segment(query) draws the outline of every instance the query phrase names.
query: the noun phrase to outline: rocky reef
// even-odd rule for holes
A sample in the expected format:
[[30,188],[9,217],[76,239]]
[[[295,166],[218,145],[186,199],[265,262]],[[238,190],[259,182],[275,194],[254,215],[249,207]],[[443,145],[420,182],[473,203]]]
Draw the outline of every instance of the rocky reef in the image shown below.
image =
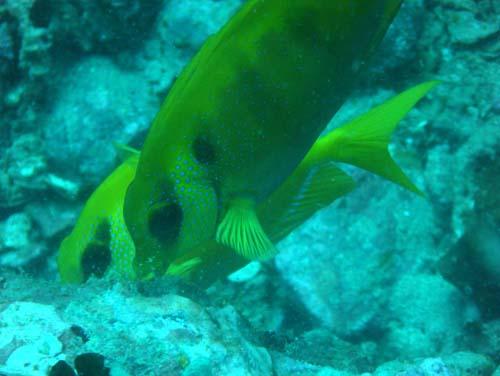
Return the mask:
[[217,30],[238,7],[243,0],[77,0],[62,2],[47,0],[0,0],[0,279],[0,375],[87,374],[84,367],[95,367],[95,375],[500,375],[500,157],[500,2],[493,0],[407,0],[390,29],[369,71],[363,76],[353,95],[331,122],[331,129],[405,88],[431,78],[442,82],[403,120],[391,144],[391,154],[426,195],[422,199],[367,173],[352,170],[359,184],[355,191],[319,213],[278,245],[280,252],[273,260],[255,264],[204,291],[172,279],[137,284],[110,277],[104,280],[92,279],[83,286],[63,286],[59,283],[54,259],[61,239],[68,233],[88,195],[118,162],[114,142],[140,147],[152,118],[179,72],[209,35]]

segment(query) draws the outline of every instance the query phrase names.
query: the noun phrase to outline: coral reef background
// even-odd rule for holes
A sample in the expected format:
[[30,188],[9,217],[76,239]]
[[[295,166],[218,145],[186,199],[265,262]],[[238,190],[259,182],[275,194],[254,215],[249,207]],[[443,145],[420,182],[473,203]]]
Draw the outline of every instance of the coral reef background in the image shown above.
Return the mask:
[[88,195],[117,163],[114,141],[140,147],[150,122],[179,72],[206,39],[236,10],[243,0],[2,0],[0,4],[0,371],[4,375],[45,375],[59,359],[71,364],[83,353],[100,353],[112,375],[393,375],[500,375],[500,2],[495,0],[407,0],[385,39],[369,71],[361,79],[354,94],[330,124],[332,128],[409,86],[434,77],[443,82],[403,121],[391,146],[391,152],[427,196],[424,200],[369,174],[355,171],[359,184],[357,190],[317,215],[279,245],[280,253],[271,262],[257,263],[203,292],[174,279],[139,285],[114,279],[92,280],[84,286],[60,286],[54,260],[60,240],[68,233]]

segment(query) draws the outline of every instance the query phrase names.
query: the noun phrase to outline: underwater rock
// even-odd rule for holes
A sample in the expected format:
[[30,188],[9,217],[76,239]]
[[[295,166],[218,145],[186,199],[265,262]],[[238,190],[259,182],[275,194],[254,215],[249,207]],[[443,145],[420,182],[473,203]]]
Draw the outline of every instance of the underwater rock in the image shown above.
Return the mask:
[[63,346],[58,338],[69,326],[62,320],[52,306],[28,302],[15,302],[6,306],[0,314],[0,353],[4,360],[0,359],[0,372],[9,372],[35,376],[45,376],[50,366],[59,360],[63,360],[64,356],[62,352]]
[[441,358],[427,358],[415,365],[406,362],[396,361],[392,361],[379,366],[374,373],[374,376],[392,376],[396,375],[401,376],[454,376],[455,374],[451,372]]
[[[62,289],[54,284],[50,298],[62,313],[58,314],[53,306],[26,302],[16,302],[6,306],[0,314],[0,356],[0,372],[9,372],[35,376],[44,374],[61,359],[72,365],[74,360],[84,361],[82,355],[89,353],[97,353],[99,359],[106,358],[104,366],[110,368],[113,374],[133,375],[146,374],[171,375],[197,375],[196,370],[210,370],[214,375],[247,374],[270,375],[272,371],[271,357],[266,349],[255,344],[251,330],[238,313],[230,306],[205,308],[186,298],[172,294],[154,298],[141,297],[120,284],[110,289],[91,283],[79,288],[67,287]],[[80,332],[74,330],[75,325],[84,330],[84,341]]]
[[149,85],[160,101],[164,99],[167,92],[183,68],[209,35],[215,33],[238,7],[243,1],[237,0],[213,1],[209,0],[187,0],[183,1],[168,1],[163,9],[159,14],[152,37],[144,42],[144,47],[137,57],[137,64],[145,73]]
[[452,15],[449,18],[449,29],[451,36],[453,42],[469,45],[475,44],[481,41],[492,37],[500,31],[500,15],[493,15],[483,20],[479,20],[473,13],[465,11],[454,11]]
[[396,285],[389,302],[389,310],[392,315],[392,323],[384,346],[388,356],[392,357],[396,354],[403,359],[413,359],[419,357],[429,356],[454,349],[459,338],[463,335],[463,331],[466,320],[465,305],[464,299],[456,288],[438,276],[421,274],[404,276]]
[[71,180],[60,177],[51,173],[47,175],[46,181],[48,188],[57,193],[64,198],[68,200],[74,201],[77,197],[80,190],[80,184]]
[[0,266],[5,266],[15,268],[23,267],[46,254],[47,248],[43,243],[39,243],[33,227],[31,218],[26,214],[21,212],[13,214],[7,218],[5,222],[0,224]]
[[[497,364],[500,364],[500,319],[496,319],[486,323],[482,324],[482,333],[484,336],[485,340],[483,344],[480,348],[481,351],[476,351],[481,353],[486,354],[492,358]],[[477,344],[477,342],[474,343]]]
[[17,249],[25,247],[29,244],[30,233],[32,226],[31,220],[29,216],[23,213],[17,213],[12,215],[7,219],[3,225],[3,229],[1,238],[4,247]]
[[121,51],[141,47],[143,41],[147,39],[159,13],[161,12],[164,2],[160,0],[110,0],[92,1],[80,0],[59,3],[55,6],[50,7],[50,0],[35,0],[39,5],[39,16],[49,20],[56,32],[54,39],[61,48],[73,48],[77,46],[84,51],[106,52],[112,55]]
[[[242,316],[261,332],[275,332],[280,331],[287,322],[295,322],[300,316],[301,322],[305,327],[308,323],[307,313],[302,312],[303,308],[297,300],[296,302],[296,296],[281,284],[274,268],[270,268],[265,265],[261,265],[260,270],[257,274],[247,281],[235,282],[231,283],[225,282],[218,283],[213,286],[207,291],[211,299],[214,304],[230,301]],[[294,310],[289,309],[294,306]]]
[[377,346],[373,343],[363,343],[354,345],[337,337],[330,331],[322,329],[315,329],[305,333],[294,341],[286,345],[284,353],[290,357],[297,360],[301,360],[311,364],[326,366],[354,373],[367,372],[375,367],[374,360]]
[[369,71],[387,75],[387,71],[399,69],[407,69],[417,63],[417,43],[423,29],[425,13],[422,0],[405,1],[387,32],[374,58],[373,66]]
[[473,12],[477,12],[478,8],[477,6],[477,2],[473,0],[438,0],[437,3],[445,7],[452,9],[460,10],[464,10]]
[[0,14],[10,22],[10,30],[15,31],[14,35],[12,55],[12,59],[17,62],[19,71],[25,71],[30,80],[36,80],[46,75],[50,70],[49,68],[52,63],[52,58],[50,53],[53,43],[53,31],[49,29],[50,24],[47,22],[39,23],[37,17],[39,13],[42,9],[37,8],[40,3],[47,3],[47,0],[31,0],[23,1],[7,0],[4,4],[0,5]]
[[350,376],[355,374],[329,367],[323,367],[318,365],[312,364],[289,357],[281,353],[273,352],[270,354],[272,355],[274,371],[273,375],[280,376]]
[[442,275],[474,300],[479,307],[484,319],[489,320],[499,317],[500,313],[500,232],[492,219],[482,218],[478,216],[459,240],[440,261],[439,268]]
[[201,359],[196,359],[189,364],[184,370],[182,373],[182,376],[196,376],[201,375],[212,376],[213,374],[210,359],[206,358],[199,358]]
[[179,375],[193,363],[202,358],[210,359],[210,366],[214,374],[230,374],[234,372],[266,375],[271,373],[272,366],[270,357],[266,349],[256,346],[243,336],[245,332],[240,316],[230,307],[205,309],[189,299],[174,295],[164,295],[158,298],[144,297],[132,295],[118,285],[110,290],[100,291],[98,295],[90,289],[69,303],[63,314],[65,320],[86,329],[88,341],[80,345],[77,352],[98,352],[108,359],[112,370],[115,363],[131,374],[147,374],[157,369],[160,374]]
[[346,338],[373,333],[377,336],[387,325],[385,306],[390,295],[390,284],[400,276],[409,274],[420,267],[424,258],[435,253],[433,237],[437,230],[435,217],[429,202],[405,192],[376,178],[363,176],[355,170],[354,175],[362,181],[358,189],[338,203],[320,212],[300,229],[296,231],[277,247],[281,250],[276,259],[276,265],[282,276],[296,291],[303,303],[314,316],[341,338]]
[[174,44],[179,47],[197,50],[210,34],[214,34],[236,10],[243,2],[242,0],[210,1],[212,0],[186,0],[180,2],[176,1],[172,1],[168,3],[165,13],[165,22],[169,30]]
[[469,352],[459,352],[443,357],[443,360],[452,375],[491,375],[495,368],[495,363],[486,356]]
[[385,363],[377,368],[373,375],[376,376],[392,376],[396,375],[405,376],[444,376],[467,375],[492,375],[495,365],[491,360],[484,356],[468,352],[458,352],[442,358],[428,358],[419,361],[414,364],[400,361],[393,361]]
[[[451,192],[452,206],[449,210],[452,216],[451,220],[454,232],[456,236],[453,243],[449,244],[445,252],[451,248],[458,238],[464,235],[470,226],[474,227],[474,222],[481,218],[490,217],[493,222],[500,223],[500,195],[498,195],[498,188],[500,181],[500,158],[498,158],[500,147],[500,133],[497,129],[500,125],[500,117],[487,117],[477,130],[471,133],[469,137],[452,156],[455,162],[451,167],[453,177],[462,176],[458,183],[454,177],[448,183]],[[500,97],[500,84],[497,88]]]
[[33,220],[40,232],[42,237],[47,240],[51,239],[74,224],[81,207],[53,200],[50,201],[36,201],[27,205],[25,211]]
[[0,59],[12,60],[14,57],[13,43],[12,36],[10,33],[9,28],[7,23],[0,23]]
[[143,79],[137,74],[121,70],[105,58],[90,58],[79,63],[68,72],[63,81],[53,113],[47,118],[44,127],[44,140],[51,168],[59,177],[76,182],[83,180],[84,184],[96,185],[114,166],[116,154],[114,142],[127,144],[135,134],[146,129],[154,111],[149,101],[148,90]]
[[4,170],[0,174],[0,207],[9,208],[18,206],[30,200],[33,193],[43,191],[46,187],[46,162],[43,153],[41,140],[37,135],[29,133],[20,136],[14,140],[11,146],[7,148],[0,158],[0,164],[4,166]]

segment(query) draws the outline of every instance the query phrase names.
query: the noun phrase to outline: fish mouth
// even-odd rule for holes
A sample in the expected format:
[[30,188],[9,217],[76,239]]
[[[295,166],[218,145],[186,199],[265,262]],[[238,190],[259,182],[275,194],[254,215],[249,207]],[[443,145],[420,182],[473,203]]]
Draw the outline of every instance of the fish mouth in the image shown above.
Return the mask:
[[165,274],[169,264],[168,262],[164,262],[161,258],[157,257],[152,257],[150,256],[141,260],[136,257],[133,264],[135,273],[137,280],[142,281],[147,281],[155,279],[161,277]]

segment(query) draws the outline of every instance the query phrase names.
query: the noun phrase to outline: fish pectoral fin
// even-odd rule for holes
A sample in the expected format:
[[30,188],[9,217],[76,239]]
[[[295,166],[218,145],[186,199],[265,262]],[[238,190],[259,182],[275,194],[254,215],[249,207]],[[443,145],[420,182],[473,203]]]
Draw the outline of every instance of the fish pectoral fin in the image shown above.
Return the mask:
[[260,260],[270,258],[276,253],[276,249],[262,227],[255,210],[255,205],[252,200],[244,199],[239,199],[232,202],[224,218],[218,227],[216,235],[216,240],[220,243],[234,249],[237,253],[246,258],[252,260]]

